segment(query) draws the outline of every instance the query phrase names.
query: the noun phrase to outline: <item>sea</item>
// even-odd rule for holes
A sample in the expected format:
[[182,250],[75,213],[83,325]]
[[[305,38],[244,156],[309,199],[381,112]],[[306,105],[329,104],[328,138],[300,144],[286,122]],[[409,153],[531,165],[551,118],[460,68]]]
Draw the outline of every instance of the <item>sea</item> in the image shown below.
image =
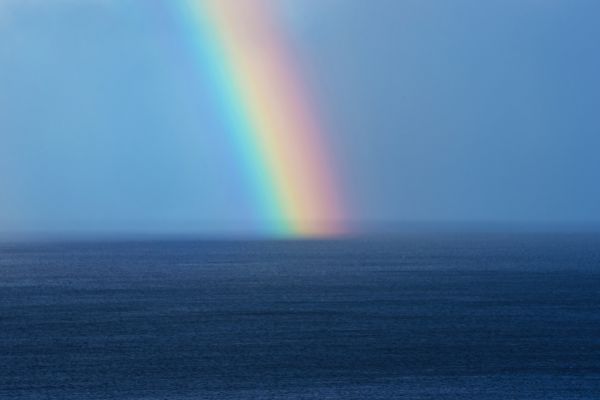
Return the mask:
[[3,242],[0,246],[0,399],[83,399],[147,400],[170,399],[335,399],[600,400],[600,235],[591,233],[416,234],[331,240],[210,240],[202,239]]

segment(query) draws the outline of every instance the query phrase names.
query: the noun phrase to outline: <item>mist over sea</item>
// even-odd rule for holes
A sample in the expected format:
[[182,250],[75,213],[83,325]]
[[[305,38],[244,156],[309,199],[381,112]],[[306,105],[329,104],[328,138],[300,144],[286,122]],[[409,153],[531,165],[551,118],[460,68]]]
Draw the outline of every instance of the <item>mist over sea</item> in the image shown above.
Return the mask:
[[600,398],[600,234],[457,234],[445,233],[342,240],[302,241],[115,241],[12,243],[0,244],[0,399],[372,399],[575,400]]

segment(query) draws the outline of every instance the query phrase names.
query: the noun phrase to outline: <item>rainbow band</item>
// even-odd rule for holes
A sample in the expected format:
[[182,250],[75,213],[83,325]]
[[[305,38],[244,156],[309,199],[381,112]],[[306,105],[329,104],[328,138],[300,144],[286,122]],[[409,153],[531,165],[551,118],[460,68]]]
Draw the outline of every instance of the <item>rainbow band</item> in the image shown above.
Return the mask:
[[228,127],[236,146],[262,218],[268,224],[265,228],[268,234],[291,236],[315,236],[338,234],[344,230],[340,223],[343,214],[338,190],[320,126],[300,78],[290,45],[274,14],[276,1],[268,0],[183,0],[181,11],[202,69],[208,70],[215,87]]

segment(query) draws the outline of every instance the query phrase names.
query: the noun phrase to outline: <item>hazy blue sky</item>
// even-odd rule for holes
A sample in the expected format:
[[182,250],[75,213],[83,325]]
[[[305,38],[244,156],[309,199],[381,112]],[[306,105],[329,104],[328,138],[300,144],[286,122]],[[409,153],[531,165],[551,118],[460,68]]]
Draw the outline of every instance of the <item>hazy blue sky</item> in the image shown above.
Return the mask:
[[[373,222],[431,221],[600,223],[600,2],[593,0],[373,0],[284,0],[286,22],[303,57],[308,76],[319,93],[315,99],[326,123],[351,212],[349,219],[365,227]],[[238,228],[240,222],[256,223],[242,189],[242,177],[231,155],[214,102],[193,65],[186,60],[186,46],[174,18],[154,3],[143,0],[0,0],[0,230],[81,230],[218,231]]]

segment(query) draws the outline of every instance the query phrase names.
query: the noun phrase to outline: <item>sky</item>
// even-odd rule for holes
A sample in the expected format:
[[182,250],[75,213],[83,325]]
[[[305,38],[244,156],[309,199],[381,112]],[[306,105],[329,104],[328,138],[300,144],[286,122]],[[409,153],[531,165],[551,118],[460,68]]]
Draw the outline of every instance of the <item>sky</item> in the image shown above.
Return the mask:
[[[413,223],[600,224],[600,23],[600,3],[594,0],[374,0],[276,0],[277,15],[302,63],[303,82],[312,89],[311,105],[320,118],[344,206],[343,220],[350,231],[362,232]],[[213,94],[208,88],[207,77],[192,62],[177,18],[165,1],[125,0],[1,0],[0,5],[0,232],[51,232],[260,233],[261,217],[255,213]]]

